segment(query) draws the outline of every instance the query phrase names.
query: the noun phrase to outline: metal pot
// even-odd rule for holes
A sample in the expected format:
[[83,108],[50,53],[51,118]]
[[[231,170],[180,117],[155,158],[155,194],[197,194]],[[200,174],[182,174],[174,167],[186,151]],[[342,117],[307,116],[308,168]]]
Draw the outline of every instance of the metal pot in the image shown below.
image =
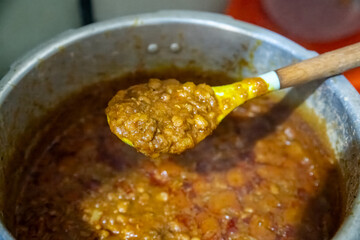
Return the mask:
[[[40,124],[46,113],[69,96],[87,86],[135,70],[145,70],[167,65],[174,65],[179,67],[198,66],[205,70],[224,70],[235,76],[245,76],[258,74],[316,55],[285,38],[269,31],[249,24],[237,21],[229,17],[216,14],[186,11],[165,11],[155,13],[126,17],[95,24],[76,30],[68,31],[34,50],[12,66],[9,72],[0,83],[0,214],[2,222],[7,222],[11,215],[11,207],[4,203],[13,201],[12,197],[18,189],[22,173],[30,163],[23,162],[38,136],[37,131],[42,128]],[[360,169],[360,97],[355,90],[343,76],[329,79],[321,84],[315,83],[302,87],[280,91],[279,96],[284,97],[288,104],[312,109],[316,119],[326,119],[326,133],[336,154],[345,181],[344,221],[333,239],[360,240],[360,197],[359,193]],[[13,239],[2,223],[0,229],[0,239]],[[30,140],[27,149],[19,148],[25,140]],[[245,61],[251,63],[244,67],[239,63]],[[25,134],[33,139],[24,138]]]

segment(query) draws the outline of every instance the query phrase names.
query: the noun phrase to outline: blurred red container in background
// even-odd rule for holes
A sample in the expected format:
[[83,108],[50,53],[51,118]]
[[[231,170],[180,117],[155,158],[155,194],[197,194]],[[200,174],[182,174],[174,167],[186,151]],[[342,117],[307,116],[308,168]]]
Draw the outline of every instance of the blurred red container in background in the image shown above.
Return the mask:
[[[360,0],[303,0],[299,1],[287,0],[231,0],[227,9],[227,14],[231,15],[232,17],[264,27],[287,37],[298,43],[308,49],[322,53],[354,43],[360,42]],[[357,90],[360,92],[360,67],[344,73],[345,75]]]

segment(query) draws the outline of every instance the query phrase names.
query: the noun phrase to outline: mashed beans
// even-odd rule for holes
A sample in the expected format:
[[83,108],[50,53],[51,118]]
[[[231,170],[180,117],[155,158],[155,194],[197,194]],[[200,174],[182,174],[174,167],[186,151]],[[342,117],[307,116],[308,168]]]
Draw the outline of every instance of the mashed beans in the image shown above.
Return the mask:
[[111,131],[120,138],[125,138],[129,140],[137,150],[149,156],[155,157],[162,153],[173,153],[178,154],[193,147],[211,133],[217,126],[217,119],[219,112],[219,107],[213,91],[210,86],[203,84],[196,85],[190,82],[183,84],[174,79],[162,81],[158,79],[151,79],[147,84],[135,85],[126,90],[119,91],[109,103],[106,112]]

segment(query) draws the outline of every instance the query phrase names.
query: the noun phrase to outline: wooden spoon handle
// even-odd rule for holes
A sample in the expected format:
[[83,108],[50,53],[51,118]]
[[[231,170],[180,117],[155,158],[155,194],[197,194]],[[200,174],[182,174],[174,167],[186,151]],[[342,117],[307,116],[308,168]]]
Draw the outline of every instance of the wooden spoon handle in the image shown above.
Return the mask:
[[360,42],[355,44],[351,45],[329,52],[325,53],[313,58],[276,70],[276,72],[280,80],[280,88],[285,88],[315,80],[326,78],[342,73],[347,70],[360,66]]

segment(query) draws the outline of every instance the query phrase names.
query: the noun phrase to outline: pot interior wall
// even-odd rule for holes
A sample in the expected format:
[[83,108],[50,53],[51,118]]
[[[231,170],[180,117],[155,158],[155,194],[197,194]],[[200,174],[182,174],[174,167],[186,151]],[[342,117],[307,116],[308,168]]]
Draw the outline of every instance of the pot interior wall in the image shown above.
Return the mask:
[[[2,91],[3,97],[0,109],[0,142],[1,146],[0,187],[1,201],[0,208],[3,221],[11,222],[15,199],[24,173],[32,164],[27,155],[39,136],[43,126],[44,116],[65,99],[86,86],[108,80],[129,72],[152,70],[165,67],[194,68],[206,71],[220,71],[237,78],[259,74],[294,62],[311,54],[305,51],[298,53],[287,45],[288,41],[278,36],[273,41],[269,32],[244,24],[227,25],[229,19],[222,21],[213,21],[201,19],[190,20],[174,17],[167,20],[162,17],[156,18],[146,15],[141,18],[128,18],[90,26],[74,33],[67,33],[23,62],[15,66],[4,81],[12,80],[5,85],[7,92]],[[345,216],[350,215],[354,206],[354,198],[358,194],[359,172],[359,146],[360,132],[354,118],[350,113],[341,93],[337,92],[337,84],[342,83],[346,88],[350,87],[344,77],[338,77],[323,83],[316,83],[280,92],[279,96],[295,109],[299,107],[311,108],[318,119],[325,119],[327,123],[327,134],[338,158],[345,182]]]

